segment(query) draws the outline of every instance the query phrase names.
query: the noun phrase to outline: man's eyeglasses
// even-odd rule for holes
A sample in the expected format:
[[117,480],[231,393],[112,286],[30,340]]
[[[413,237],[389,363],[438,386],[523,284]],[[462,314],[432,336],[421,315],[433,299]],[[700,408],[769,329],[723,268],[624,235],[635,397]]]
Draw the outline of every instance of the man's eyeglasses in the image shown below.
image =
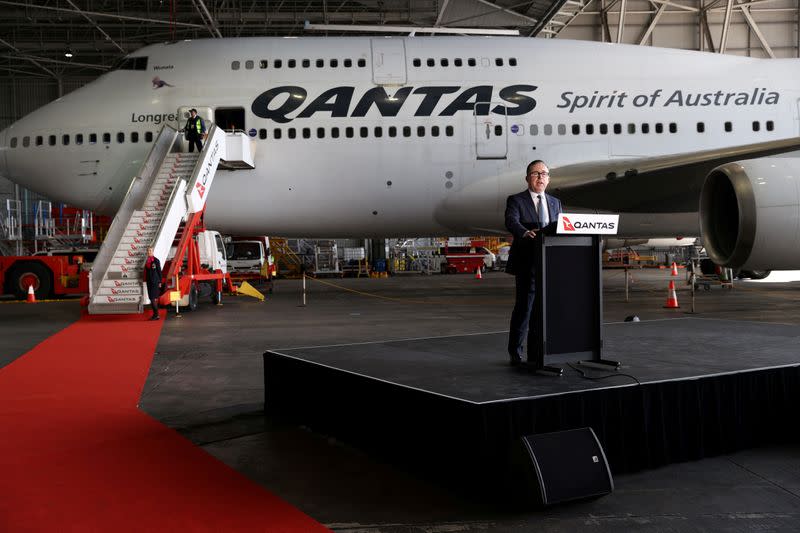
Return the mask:
[[529,175],[535,178],[541,177],[548,178],[551,174],[547,171],[541,172],[537,171],[533,171],[529,173]]

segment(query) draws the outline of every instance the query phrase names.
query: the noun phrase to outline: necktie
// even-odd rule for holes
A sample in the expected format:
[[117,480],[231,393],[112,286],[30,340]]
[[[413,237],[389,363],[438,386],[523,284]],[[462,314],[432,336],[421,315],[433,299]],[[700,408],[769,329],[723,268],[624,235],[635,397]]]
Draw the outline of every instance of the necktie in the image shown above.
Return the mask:
[[539,225],[541,229],[546,226],[548,222],[545,210],[544,199],[542,195],[538,195],[538,211]]

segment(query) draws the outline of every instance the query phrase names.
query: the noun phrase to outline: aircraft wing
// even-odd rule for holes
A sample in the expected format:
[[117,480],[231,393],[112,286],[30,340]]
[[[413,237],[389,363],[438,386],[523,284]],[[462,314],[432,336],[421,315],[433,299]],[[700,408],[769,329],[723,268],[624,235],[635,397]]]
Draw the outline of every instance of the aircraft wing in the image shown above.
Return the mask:
[[551,192],[569,207],[625,213],[664,213],[697,212],[699,208],[699,197],[705,178],[713,168],[732,161],[752,159],[800,150],[800,136],[789,139],[744,145],[736,147],[656,157],[633,157],[581,163],[552,168]]

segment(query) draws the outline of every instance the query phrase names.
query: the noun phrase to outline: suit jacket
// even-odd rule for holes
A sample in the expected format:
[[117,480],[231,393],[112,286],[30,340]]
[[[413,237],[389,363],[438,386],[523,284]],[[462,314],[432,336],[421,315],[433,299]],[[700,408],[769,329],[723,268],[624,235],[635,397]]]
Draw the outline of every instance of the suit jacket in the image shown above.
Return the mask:
[[144,277],[147,284],[152,286],[156,286],[160,285],[161,281],[162,273],[162,268],[159,260],[156,256],[151,263],[149,269],[146,265],[146,260],[144,267]]
[[[549,224],[544,228],[540,228],[535,205],[528,189],[508,197],[505,213],[505,226],[514,237],[505,271],[511,274],[520,274],[526,272],[533,272],[538,248],[538,240],[543,233],[552,232],[558,217],[562,210],[560,200],[544,192],[549,212]],[[524,233],[529,230],[533,230],[538,234],[535,239],[525,238]]]

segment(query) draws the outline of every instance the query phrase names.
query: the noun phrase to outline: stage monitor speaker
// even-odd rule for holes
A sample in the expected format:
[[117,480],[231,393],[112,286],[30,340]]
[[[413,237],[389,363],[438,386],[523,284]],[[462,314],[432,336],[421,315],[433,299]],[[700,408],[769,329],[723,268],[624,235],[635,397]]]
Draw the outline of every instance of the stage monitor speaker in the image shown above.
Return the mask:
[[515,477],[523,482],[523,486],[538,490],[537,503],[541,505],[551,505],[568,501],[602,496],[613,492],[614,484],[607,460],[601,445],[591,427],[571,430],[525,436],[521,438],[522,462],[518,453],[515,467],[521,469]]

